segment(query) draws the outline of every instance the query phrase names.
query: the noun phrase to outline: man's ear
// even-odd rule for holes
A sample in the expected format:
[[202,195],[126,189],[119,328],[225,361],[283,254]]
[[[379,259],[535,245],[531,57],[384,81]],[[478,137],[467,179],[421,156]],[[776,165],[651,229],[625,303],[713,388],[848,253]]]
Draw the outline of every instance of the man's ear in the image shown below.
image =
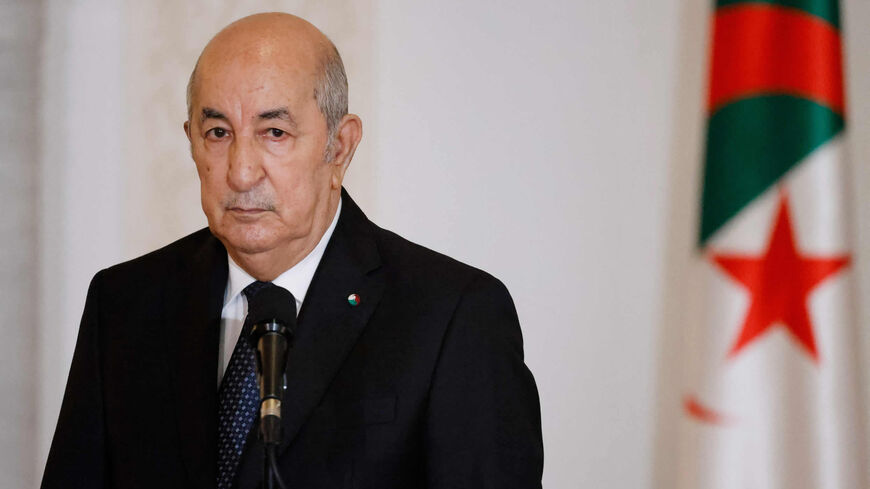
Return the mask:
[[334,189],[340,189],[344,176],[362,136],[362,123],[360,118],[354,114],[346,114],[340,122],[331,149],[330,154],[329,164],[333,166],[332,185]]
[[190,129],[190,122],[186,120],[183,124],[183,128],[186,135],[190,143],[191,142],[192,144]]

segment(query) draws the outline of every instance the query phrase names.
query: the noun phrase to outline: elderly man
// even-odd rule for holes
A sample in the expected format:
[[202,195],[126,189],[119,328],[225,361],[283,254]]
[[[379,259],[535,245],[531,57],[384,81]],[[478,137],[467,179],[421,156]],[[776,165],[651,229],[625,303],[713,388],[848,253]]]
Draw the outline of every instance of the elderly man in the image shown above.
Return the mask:
[[538,396],[532,376],[524,364],[520,328],[510,296],[502,284],[488,274],[411,243],[372,224],[342,188],[343,177],[361,137],[361,120],[347,111],[347,87],[342,61],[331,42],[311,24],[287,14],[261,14],[242,19],[225,28],[206,46],[192,74],[188,91],[189,118],[184,126],[201,183],[202,206],[210,226],[148,255],[99,272],[91,282],[62,408],[42,484],[43,488],[255,488],[263,483],[263,450],[250,397],[258,399],[253,352],[248,344],[248,305],[262,287],[280,287],[299,315],[288,363],[282,415],[283,441],[277,450],[277,470],[290,488],[539,487],[543,460]]

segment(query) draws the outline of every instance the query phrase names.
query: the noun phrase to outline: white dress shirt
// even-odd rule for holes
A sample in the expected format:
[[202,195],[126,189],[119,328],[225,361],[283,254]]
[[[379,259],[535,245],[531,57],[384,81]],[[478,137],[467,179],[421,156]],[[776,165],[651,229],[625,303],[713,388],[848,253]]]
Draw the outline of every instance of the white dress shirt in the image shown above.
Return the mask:
[[[218,363],[218,386],[228,364],[242,329],[247,312],[248,306],[246,297],[242,292],[245,288],[256,280],[235,263],[228,253],[229,271],[221,317],[220,349]],[[331,223],[313,250],[298,263],[271,282],[290,291],[295,299],[297,316],[301,308],[311,281],[337,223],[341,209],[341,199]]]

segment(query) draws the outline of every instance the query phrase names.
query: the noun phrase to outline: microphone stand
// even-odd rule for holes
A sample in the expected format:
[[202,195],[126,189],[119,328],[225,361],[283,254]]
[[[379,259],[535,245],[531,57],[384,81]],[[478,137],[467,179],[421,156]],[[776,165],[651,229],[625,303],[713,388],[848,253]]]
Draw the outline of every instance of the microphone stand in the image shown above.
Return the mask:
[[285,383],[285,370],[292,331],[275,319],[254,325],[251,339],[256,346],[258,374],[260,386],[260,435],[264,445],[264,474],[263,481],[265,489],[274,489],[276,481],[279,488],[287,489],[278,471],[276,451],[280,445],[282,436],[281,415],[281,408]]

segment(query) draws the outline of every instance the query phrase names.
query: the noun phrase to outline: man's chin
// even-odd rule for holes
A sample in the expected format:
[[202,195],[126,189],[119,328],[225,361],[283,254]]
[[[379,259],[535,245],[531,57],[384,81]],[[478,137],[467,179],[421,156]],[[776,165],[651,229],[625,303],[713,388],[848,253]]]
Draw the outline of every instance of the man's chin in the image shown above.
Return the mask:
[[231,254],[253,255],[269,251],[274,248],[276,239],[272,234],[260,229],[250,229],[251,226],[242,226],[242,229],[235,227],[229,230],[216,230],[212,229],[212,231],[224,245]]

